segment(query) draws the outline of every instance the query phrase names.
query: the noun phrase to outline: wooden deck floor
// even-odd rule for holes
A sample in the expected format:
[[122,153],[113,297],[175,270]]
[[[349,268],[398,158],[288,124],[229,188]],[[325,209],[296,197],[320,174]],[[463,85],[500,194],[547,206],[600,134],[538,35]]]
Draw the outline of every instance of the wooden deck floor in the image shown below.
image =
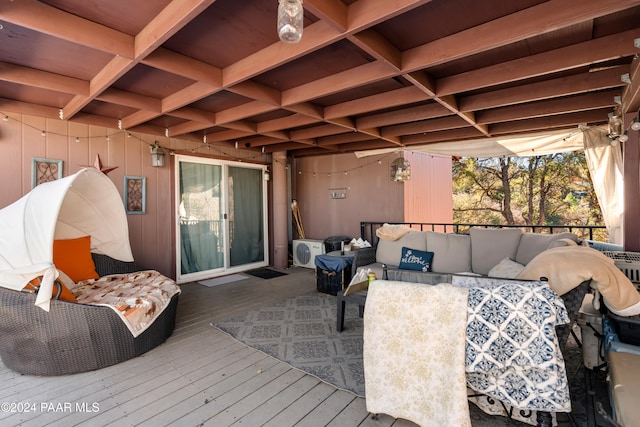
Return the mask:
[[[293,426],[374,427],[416,427],[413,423],[383,415],[374,421],[367,413],[364,399],[329,385],[265,354],[239,343],[212,326],[217,322],[272,302],[315,290],[314,270],[292,267],[286,276],[268,280],[253,278],[209,288],[196,283],[183,285],[179,304],[175,332],[165,343],[140,357],[97,371],[58,377],[38,377],[21,375],[9,370],[0,363],[0,425],[5,426],[170,426],[188,427],[195,426],[259,426],[282,427]],[[523,424],[497,416],[495,425],[510,426]]]
[[0,426],[39,426],[52,425],[75,426],[197,426],[336,426],[392,426],[401,427],[416,426],[412,423],[383,416],[375,421],[368,417],[364,399],[326,384],[260,352],[240,344],[212,326],[216,322],[265,304],[315,289],[313,270],[293,267],[287,276],[268,280],[254,278],[209,288],[195,283],[183,285],[175,331],[165,343],[142,356],[98,371],[59,377],[38,377],[21,375],[0,366]]

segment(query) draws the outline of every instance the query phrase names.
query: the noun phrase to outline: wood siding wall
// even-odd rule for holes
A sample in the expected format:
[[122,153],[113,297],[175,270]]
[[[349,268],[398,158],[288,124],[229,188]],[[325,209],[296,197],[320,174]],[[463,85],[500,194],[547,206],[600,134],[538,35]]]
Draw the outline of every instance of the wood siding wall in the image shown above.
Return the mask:
[[[173,192],[173,158],[168,149],[181,153],[270,164],[270,156],[254,152],[234,149],[231,144],[215,146],[206,151],[199,142],[143,134],[104,127],[10,113],[7,121],[0,121],[0,209],[11,204],[31,190],[32,161],[34,157],[63,160],[63,177],[74,173],[84,166],[92,166],[98,154],[104,166],[118,166],[108,174],[122,196],[125,176],[146,176],[146,214],[128,216],[130,240],[135,259],[139,264],[175,278],[175,248]],[[307,238],[323,239],[333,235],[359,236],[359,221],[388,221],[451,222],[451,162],[450,158],[414,153],[404,153],[412,164],[412,180],[405,183],[391,181],[389,176],[390,164],[399,154],[357,158],[352,153],[296,159],[292,163],[291,179],[292,197],[298,200]],[[151,167],[149,147],[156,139],[166,151],[164,168]],[[288,218],[274,218],[270,201],[270,230],[274,220],[288,222]],[[345,192],[345,199],[331,199],[331,192]],[[272,185],[285,185],[269,182],[270,194]],[[294,229],[293,237],[298,238]]]
[[[292,195],[299,203],[306,238],[322,240],[330,236],[343,235],[356,237],[360,235],[360,221],[401,222],[415,221],[422,222],[452,222],[452,186],[451,157],[406,152],[402,153],[411,163],[411,179],[405,183],[390,180],[390,164],[398,157],[397,153],[358,158],[351,154],[346,154],[296,159],[293,170],[297,182]],[[331,199],[331,192],[345,193],[346,199]]]

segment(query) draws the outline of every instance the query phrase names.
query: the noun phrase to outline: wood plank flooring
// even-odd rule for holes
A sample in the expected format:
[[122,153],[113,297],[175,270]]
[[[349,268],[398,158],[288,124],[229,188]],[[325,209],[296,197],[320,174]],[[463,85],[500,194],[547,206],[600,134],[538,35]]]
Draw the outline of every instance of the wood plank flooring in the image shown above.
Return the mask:
[[288,275],[268,280],[254,278],[209,288],[195,283],[183,285],[179,305],[175,332],[165,343],[140,357],[97,371],[58,377],[24,376],[9,370],[0,363],[0,425],[7,426],[177,426],[181,427],[200,426],[259,426],[282,427],[291,426],[374,427],[410,427],[416,424],[382,415],[375,421],[369,417],[363,399],[324,383],[256,350],[244,346],[212,326],[216,322],[259,306],[315,289],[314,270],[293,267],[287,270]]

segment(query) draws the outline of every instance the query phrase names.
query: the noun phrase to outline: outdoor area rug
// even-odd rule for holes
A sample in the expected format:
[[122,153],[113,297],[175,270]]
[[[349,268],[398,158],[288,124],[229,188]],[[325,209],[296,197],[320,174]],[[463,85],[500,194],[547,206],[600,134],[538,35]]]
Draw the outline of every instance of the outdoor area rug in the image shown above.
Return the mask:
[[259,268],[252,270],[246,271],[245,273],[259,278],[266,279],[270,279],[278,277],[287,275],[287,273],[280,272],[269,268]]
[[[346,304],[344,330],[341,334],[336,331],[336,301],[335,297],[318,293],[313,293],[284,300],[217,323],[216,327],[225,332],[244,344],[270,355],[341,389],[348,390],[359,396],[364,397],[364,376],[362,356],[363,340],[363,322],[358,316],[358,307],[354,304]],[[565,356],[565,361],[570,383],[570,391],[572,399],[572,419],[578,425],[586,425],[586,420],[584,371],[582,367],[582,355],[576,343],[571,337]],[[506,426],[522,426],[526,424],[503,417],[487,415],[472,404],[469,408],[473,427]],[[566,414],[558,414],[558,424],[571,423]]]

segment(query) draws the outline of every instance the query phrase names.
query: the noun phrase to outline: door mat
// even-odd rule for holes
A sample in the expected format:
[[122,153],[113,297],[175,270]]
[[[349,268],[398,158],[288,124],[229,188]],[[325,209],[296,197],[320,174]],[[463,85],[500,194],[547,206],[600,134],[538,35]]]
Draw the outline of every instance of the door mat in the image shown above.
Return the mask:
[[287,273],[285,273],[277,271],[267,268],[259,268],[257,269],[251,270],[244,272],[247,274],[264,279],[269,279],[287,275]]
[[246,279],[249,277],[243,274],[232,274],[225,276],[204,280],[197,281],[198,283],[204,286],[211,287],[215,286],[234,282]]

